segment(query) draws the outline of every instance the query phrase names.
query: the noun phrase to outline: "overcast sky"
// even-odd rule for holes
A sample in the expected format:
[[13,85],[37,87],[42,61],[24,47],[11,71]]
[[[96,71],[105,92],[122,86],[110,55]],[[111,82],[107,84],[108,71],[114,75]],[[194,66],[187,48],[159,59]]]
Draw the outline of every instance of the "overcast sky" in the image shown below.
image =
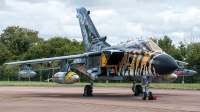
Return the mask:
[[84,7],[91,12],[90,16],[94,23],[100,35],[108,37],[108,42],[112,45],[117,44],[122,41],[126,41],[128,39],[132,39],[150,37],[154,37],[161,38],[165,35],[167,35],[173,40],[176,45],[179,41],[183,41],[184,37],[192,35],[196,38],[200,38],[200,0],[0,0],[0,33],[2,33],[2,30],[9,26],[13,25],[22,27],[34,30],[39,32],[39,37],[43,38],[46,40],[53,37],[58,36],[67,37],[73,39],[82,40],[81,32],[77,17],[76,16],[76,8]]

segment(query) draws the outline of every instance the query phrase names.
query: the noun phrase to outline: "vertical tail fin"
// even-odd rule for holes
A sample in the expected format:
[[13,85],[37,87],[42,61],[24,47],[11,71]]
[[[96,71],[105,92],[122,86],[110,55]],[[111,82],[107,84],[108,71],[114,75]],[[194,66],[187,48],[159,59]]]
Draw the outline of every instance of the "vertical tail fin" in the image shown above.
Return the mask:
[[79,22],[82,34],[83,40],[85,45],[85,49],[86,51],[90,51],[91,49],[92,40],[96,38],[100,38],[100,36],[91,19],[89,15],[90,13],[90,11],[87,11],[83,6],[82,8],[78,8],[76,9],[77,11],[77,17],[79,20]]

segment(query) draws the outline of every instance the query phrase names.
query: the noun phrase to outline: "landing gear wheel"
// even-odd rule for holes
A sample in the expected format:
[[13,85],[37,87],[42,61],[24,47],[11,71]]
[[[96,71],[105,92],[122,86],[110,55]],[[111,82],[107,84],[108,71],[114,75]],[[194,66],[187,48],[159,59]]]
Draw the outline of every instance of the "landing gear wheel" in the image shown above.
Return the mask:
[[[138,96],[138,95],[143,93],[143,89],[141,85],[136,85],[134,96]],[[133,88],[132,87],[132,89],[133,89]]]
[[93,93],[92,88],[92,86],[90,85],[86,85],[84,88],[84,92],[83,96],[87,96],[85,97],[89,96],[93,96],[92,91]]
[[148,93],[148,98],[149,100],[153,100],[153,95],[151,91]]
[[148,93],[144,92],[142,94],[142,99],[145,100],[146,100],[147,94]]

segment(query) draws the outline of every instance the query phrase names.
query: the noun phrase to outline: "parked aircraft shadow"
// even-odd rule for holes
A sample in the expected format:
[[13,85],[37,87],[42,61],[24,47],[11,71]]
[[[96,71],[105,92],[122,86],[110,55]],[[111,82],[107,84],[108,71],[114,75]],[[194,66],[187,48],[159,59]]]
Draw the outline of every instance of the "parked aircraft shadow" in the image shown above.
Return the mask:
[[72,99],[70,98],[75,99],[96,99],[94,100],[101,99],[107,100],[124,101],[122,100],[126,101],[131,100],[129,101],[136,100],[140,100],[141,102],[141,96],[135,96],[132,94],[127,94],[111,93],[95,93],[94,92],[93,97],[84,97],[83,94],[77,93],[65,93],[67,94],[61,93],[36,93],[32,94],[24,94],[21,96],[19,97],[32,97],[32,98],[36,97],[51,98],[66,99]]

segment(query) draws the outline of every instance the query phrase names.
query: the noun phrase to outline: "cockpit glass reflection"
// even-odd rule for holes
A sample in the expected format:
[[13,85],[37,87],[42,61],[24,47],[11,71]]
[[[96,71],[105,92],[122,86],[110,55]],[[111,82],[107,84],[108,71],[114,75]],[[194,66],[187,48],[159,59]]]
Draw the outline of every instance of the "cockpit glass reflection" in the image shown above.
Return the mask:
[[142,50],[145,51],[152,51],[150,46],[149,43],[146,43],[142,46]]
[[161,48],[157,46],[154,42],[151,41],[147,42],[151,45],[151,47],[154,51],[161,50]]

